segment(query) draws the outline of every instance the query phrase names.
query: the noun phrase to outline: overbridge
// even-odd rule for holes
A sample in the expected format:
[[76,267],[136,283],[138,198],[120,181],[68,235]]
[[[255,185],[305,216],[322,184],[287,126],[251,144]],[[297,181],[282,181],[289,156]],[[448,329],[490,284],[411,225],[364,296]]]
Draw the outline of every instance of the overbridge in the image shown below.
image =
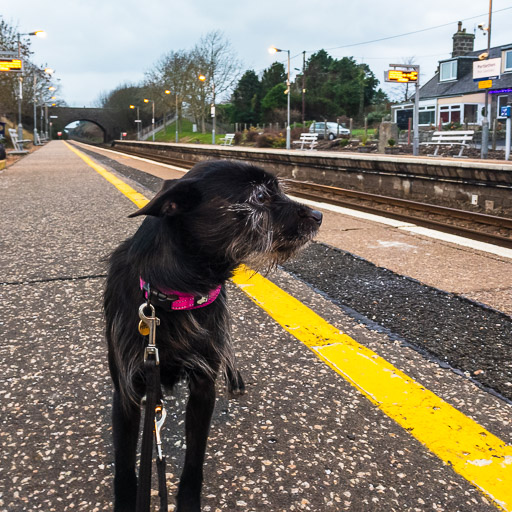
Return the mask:
[[51,116],[52,125],[59,131],[63,131],[65,127],[71,123],[78,121],[88,121],[97,125],[102,131],[104,135],[104,142],[108,142],[115,139],[119,138],[120,132],[126,129],[123,121],[125,117],[121,111],[113,109],[103,108],[60,107],[56,106],[48,108],[48,115]]

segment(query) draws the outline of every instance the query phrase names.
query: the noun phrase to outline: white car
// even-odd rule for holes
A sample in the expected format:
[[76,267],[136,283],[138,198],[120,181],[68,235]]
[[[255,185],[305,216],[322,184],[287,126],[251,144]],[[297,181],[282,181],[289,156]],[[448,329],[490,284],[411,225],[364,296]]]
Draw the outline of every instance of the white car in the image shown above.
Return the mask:
[[333,140],[338,137],[344,135],[350,135],[350,130],[335,122],[315,122],[310,125],[309,130],[310,133],[318,133],[318,138],[320,139],[325,137],[330,140]]

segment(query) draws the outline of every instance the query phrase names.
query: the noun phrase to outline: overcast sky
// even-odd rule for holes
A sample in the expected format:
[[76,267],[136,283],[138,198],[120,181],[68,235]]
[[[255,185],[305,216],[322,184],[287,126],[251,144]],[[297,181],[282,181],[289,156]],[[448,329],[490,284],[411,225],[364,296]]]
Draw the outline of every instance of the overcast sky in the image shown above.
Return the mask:
[[[334,57],[352,56],[359,62],[367,63],[380,81],[389,63],[399,63],[413,58],[421,67],[421,79],[423,83],[432,76],[440,59],[449,57],[452,47],[452,35],[456,32],[458,20],[462,20],[467,32],[476,33],[475,49],[484,49],[487,45],[486,35],[476,28],[479,23],[487,23],[489,4],[488,0],[430,0],[426,2],[395,0],[367,0],[363,1],[333,0],[260,0],[248,1],[174,0],[55,0],[48,2],[37,0],[1,0],[0,14],[21,33],[42,29],[48,33],[46,39],[32,38],[33,62],[53,68],[60,81],[60,97],[71,106],[93,106],[102,91],[107,92],[124,83],[138,83],[149,68],[164,54],[172,50],[191,49],[208,31],[221,30],[246,68],[259,73],[275,60],[285,61],[285,54],[269,55],[268,46],[291,50],[293,68],[302,68],[302,51],[307,51],[306,57],[323,48]],[[492,46],[512,43],[512,0],[493,0]],[[382,84],[383,88],[393,96],[399,86]],[[369,41],[417,31],[421,32],[376,42]]]

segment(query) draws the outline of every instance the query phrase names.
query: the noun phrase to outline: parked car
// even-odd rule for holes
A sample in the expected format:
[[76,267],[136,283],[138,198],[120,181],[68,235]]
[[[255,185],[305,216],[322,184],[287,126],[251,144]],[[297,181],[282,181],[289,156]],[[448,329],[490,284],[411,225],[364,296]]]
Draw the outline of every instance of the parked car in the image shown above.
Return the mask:
[[344,135],[350,135],[350,130],[335,122],[315,122],[310,125],[309,130],[310,133],[318,133],[318,138],[328,138],[329,140],[333,140],[338,137]]

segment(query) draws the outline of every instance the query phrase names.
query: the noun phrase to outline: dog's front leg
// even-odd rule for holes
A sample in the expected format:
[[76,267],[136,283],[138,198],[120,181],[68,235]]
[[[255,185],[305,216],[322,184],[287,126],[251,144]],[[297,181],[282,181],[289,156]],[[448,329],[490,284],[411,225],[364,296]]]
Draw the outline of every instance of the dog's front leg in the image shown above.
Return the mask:
[[136,451],[140,419],[140,408],[132,404],[129,405],[129,410],[126,410],[121,402],[119,391],[114,391],[112,419],[115,465],[114,488],[114,512],[131,512],[135,511],[136,504],[137,482],[135,466],[136,462]]
[[189,385],[190,395],[186,410],[186,451],[184,467],[181,478],[177,498],[177,512],[200,512],[200,497],[203,478],[203,466],[210,423],[215,403],[215,379],[206,375],[194,373],[190,375]]

